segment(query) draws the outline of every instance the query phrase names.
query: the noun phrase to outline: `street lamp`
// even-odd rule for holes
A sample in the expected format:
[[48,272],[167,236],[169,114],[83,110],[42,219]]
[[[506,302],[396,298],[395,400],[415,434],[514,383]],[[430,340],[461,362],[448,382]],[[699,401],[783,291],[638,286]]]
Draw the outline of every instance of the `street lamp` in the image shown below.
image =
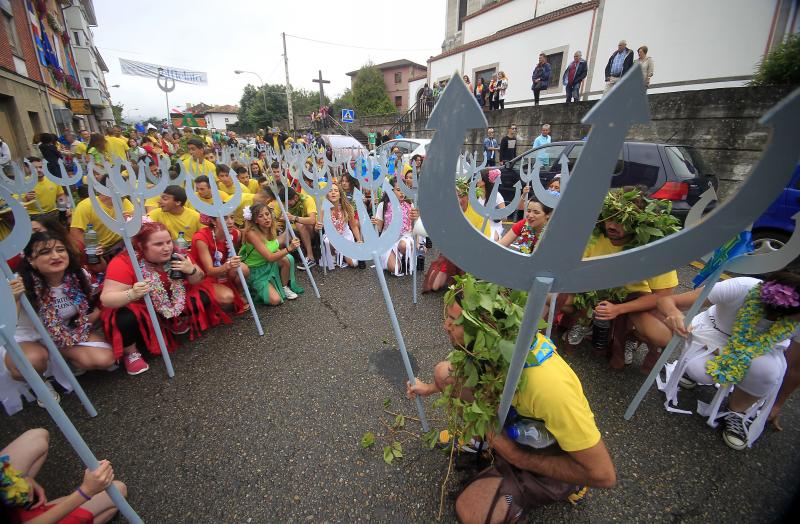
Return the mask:
[[267,108],[266,89],[266,85],[263,81],[261,77],[257,73],[250,71],[239,70],[235,70],[234,73],[238,75],[243,73],[247,73],[255,75],[259,80],[262,86],[262,91],[265,113],[265,119],[269,113]]
[[113,88],[119,88],[120,86],[120,84],[116,84],[111,86]]

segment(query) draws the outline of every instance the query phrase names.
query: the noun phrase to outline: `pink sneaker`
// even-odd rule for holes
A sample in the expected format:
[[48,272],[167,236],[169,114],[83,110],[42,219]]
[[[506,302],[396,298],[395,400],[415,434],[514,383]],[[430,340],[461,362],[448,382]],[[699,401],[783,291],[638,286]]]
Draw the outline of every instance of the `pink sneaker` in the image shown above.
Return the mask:
[[145,362],[140,353],[134,352],[124,356],[124,364],[127,374],[132,375],[137,375],[145,372],[149,370],[149,365]]

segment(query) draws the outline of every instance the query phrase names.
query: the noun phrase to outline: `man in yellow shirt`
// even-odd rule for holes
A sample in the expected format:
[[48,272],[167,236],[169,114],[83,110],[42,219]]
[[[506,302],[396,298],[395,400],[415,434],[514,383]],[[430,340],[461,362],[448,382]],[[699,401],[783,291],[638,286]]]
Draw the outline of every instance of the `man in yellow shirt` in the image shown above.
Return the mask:
[[297,193],[291,186],[288,190],[288,206],[287,213],[290,223],[294,224],[293,228],[303,244],[303,248],[307,256],[309,267],[315,264],[313,260],[312,238],[314,234],[317,217],[317,210],[316,203],[313,198],[305,194]]
[[185,190],[179,186],[172,185],[166,187],[161,196],[159,204],[160,207],[149,212],[148,215],[153,221],[161,222],[166,226],[175,241],[181,232],[186,240],[189,244],[194,234],[201,229],[200,214],[196,211],[192,209],[186,209],[185,204],[187,199]]
[[[33,190],[22,196],[21,200],[27,211],[30,216],[37,216],[45,214],[55,214],[57,210],[57,204],[59,201],[66,202],[66,198],[63,187],[51,181],[45,177],[43,162],[39,157],[32,156],[27,158],[28,162],[35,171],[37,178],[37,182]],[[27,171],[28,167],[26,163],[25,170]]]
[[230,195],[234,195],[236,191],[234,184],[239,184],[242,193],[250,193],[249,189],[231,176],[230,168],[225,164],[219,164],[216,166],[218,186],[220,190],[225,192]]
[[[202,175],[195,178],[194,181],[195,192],[202,201],[209,204],[213,204],[212,192],[211,190],[209,177]],[[232,196],[220,190],[219,192],[223,202],[227,202]],[[191,204],[191,201],[187,200],[185,207],[188,209],[195,209]]]
[[216,173],[216,165],[205,158],[204,143],[200,139],[192,138],[187,141],[188,154],[181,157],[185,169],[194,177],[202,175],[209,176],[214,176]]
[[236,164],[234,167],[234,172],[236,173],[236,177],[240,184],[245,188],[248,193],[256,194],[260,190],[260,186],[258,181],[251,178],[247,167],[243,166],[240,164]]
[[[455,510],[461,522],[496,522],[525,521],[525,511],[558,500],[573,500],[581,498],[588,487],[611,488],[616,484],[615,468],[597,426],[578,377],[556,351],[551,341],[538,333],[530,351],[537,356],[527,364],[512,404],[520,417],[539,421],[552,436],[559,449],[552,445],[541,451],[532,447],[518,445],[503,432],[493,433],[491,429],[485,437],[494,451],[495,461],[491,474],[481,473],[464,490],[455,502]],[[450,361],[442,361],[434,367],[434,381],[429,384],[416,379],[414,386],[407,382],[407,396],[412,399],[415,395],[426,396],[441,392],[449,386],[460,389],[462,399],[470,403],[473,399],[473,391],[457,383],[465,379],[453,377]],[[456,291],[446,305],[444,327],[455,349],[470,348],[465,339],[465,320],[462,307],[463,291]],[[527,484],[542,485],[535,500],[525,498],[525,489],[518,486]],[[470,335],[474,340],[478,334],[470,326]]]
[[[107,228],[95,211],[89,198],[85,198],[78,203],[72,214],[70,232],[70,236],[76,245],[83,246],[83,235],[90,223],[98,236],[98,243],[103,249],[105,256],[112,256],[117,250],[122,248],[121,243],[121,237]],[[112,218],[116,217],[111,197],[97,193],[97,199],[105,213]],[[122,199],[122,212],[127,218],[133,214],[134,208],[131,202],[127,199]],[[103,175],[99,181],[102,185],[106,185],[107,175]]]
[[115,124],[106,136],[106,150],[112,160],[119,158],[126,161],[128,157],[127,153],[129,149],[128,139],[121,135],[121,127]]

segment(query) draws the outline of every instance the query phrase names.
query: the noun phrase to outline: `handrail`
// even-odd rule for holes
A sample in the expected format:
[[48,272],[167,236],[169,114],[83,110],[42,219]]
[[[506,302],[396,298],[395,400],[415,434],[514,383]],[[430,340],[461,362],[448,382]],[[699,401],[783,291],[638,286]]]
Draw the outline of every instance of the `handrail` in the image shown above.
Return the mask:
[[408,111],[398,118],[389,131],[389,135],[393,137],[395,129],[403,135],[413,123],[420,120],[426,120],[430,115],[433,105],[433,101],[429,101],[425,98],[419,98],[408,110]]

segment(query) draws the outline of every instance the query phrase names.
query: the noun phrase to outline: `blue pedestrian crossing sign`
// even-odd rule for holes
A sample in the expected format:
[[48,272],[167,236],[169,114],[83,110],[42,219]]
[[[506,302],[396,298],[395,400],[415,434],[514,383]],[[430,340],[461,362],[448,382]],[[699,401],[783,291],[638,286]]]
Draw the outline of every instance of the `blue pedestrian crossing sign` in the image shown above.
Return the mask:
[[345,123],[353,123],[355,118],[355,113],[353,109],[342,109],[341,112],[341,121]]

